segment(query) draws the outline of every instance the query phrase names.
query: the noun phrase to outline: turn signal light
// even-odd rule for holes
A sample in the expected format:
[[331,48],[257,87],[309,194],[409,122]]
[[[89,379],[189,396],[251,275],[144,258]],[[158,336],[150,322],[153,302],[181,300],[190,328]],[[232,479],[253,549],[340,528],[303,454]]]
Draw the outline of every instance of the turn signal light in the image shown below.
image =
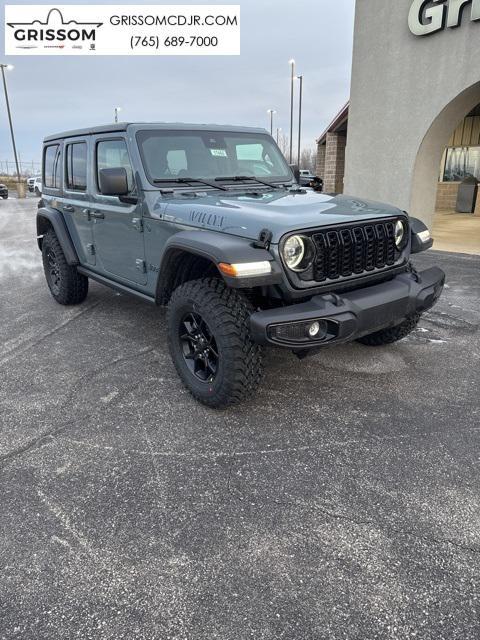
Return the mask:
[[263,261],[260,262],[232,264],[224,263],[219,263],[218,267],[222,273],[230,277],[240,278],[245,277],[252,277],[271,274],[271,265],[269,261]]

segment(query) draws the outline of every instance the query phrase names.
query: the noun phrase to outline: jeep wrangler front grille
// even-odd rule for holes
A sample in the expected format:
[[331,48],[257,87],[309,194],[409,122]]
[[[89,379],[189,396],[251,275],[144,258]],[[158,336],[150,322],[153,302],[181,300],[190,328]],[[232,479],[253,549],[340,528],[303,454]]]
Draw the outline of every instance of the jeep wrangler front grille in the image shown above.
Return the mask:
[[316,248],[316,256],[313,266],[313,281],[320,282],[363,275],[376,270],[393,266],[399,258],[399,253],[395,244],[395,221],[385,221],[341,228],[330,229],[314,232],[311,236]]

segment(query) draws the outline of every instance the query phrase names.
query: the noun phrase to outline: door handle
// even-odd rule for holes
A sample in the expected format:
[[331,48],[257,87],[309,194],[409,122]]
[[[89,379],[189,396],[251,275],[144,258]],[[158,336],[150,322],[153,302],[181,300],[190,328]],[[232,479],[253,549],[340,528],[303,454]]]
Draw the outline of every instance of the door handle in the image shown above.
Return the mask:
[[65,212],[69,212],[73,213],[75,210],[75,208],[71,205],[63,205],[63,209]]
[[95,211],[90,211],[90,215],[92,218],[99,219],[104,219],[105,217],[105,216],[103,212]]

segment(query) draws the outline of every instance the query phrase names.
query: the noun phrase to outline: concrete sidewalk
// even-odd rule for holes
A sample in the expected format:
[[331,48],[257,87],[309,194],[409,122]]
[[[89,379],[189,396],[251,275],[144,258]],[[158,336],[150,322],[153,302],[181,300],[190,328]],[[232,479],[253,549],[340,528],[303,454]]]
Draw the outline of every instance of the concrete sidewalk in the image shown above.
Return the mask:
[[36,200],[0,202],[0,497],[0,639],[5,640],[121,639],[258,640],[368,639],[476,640],[480,635],[480,428],[480,257],[430,252],[414,261],[420,267],[438,264],[446,270],[448,284],[440,304],[423,318],[417,331],[403,342],[376,350],[356,344],[334,348],[300,363],[291,353],[269,352],[266,379],[257,398],[239,407],[216,413],[195,403],[178,381],[166,349],[164,311],[94,284],[84,305],[66,309],[54,303],[44,282],[34,229]]

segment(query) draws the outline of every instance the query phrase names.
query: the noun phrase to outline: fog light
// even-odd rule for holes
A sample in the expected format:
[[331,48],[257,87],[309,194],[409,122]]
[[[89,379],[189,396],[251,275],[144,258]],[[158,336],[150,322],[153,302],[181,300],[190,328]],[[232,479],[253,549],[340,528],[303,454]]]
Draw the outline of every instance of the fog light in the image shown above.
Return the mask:
[[315,321],[307,325],[307,334],[310,339],[315,339],[324,338],[327,333],[328,329],[328,323],[322,320],[320,321]]
[[309,337],[313,338],[317,337],[321,329],[320,325],[321,324],[317,321],[311,324],[308,328],[308,333]]

